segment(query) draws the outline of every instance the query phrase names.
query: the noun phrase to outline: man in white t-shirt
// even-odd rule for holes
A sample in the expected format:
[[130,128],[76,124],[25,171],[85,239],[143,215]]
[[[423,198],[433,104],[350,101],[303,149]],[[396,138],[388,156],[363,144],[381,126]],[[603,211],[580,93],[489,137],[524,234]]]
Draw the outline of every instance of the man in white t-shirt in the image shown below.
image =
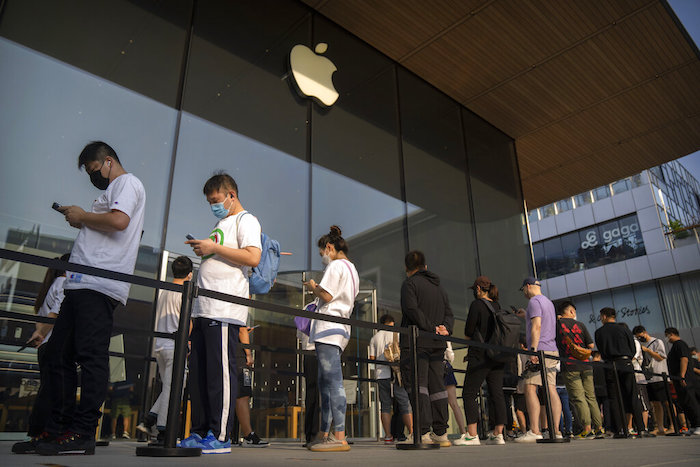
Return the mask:
[[[392,367],[387,365],[378,364],[375,371],[379,392],[381,422],[385,432],[384,443],[389,445],[394,441],[391,429],[391,416],[394,398],[398,404],[400,413],[404,423],[411,434],[413,429],[412,411],[406,390],[392,378]],[[397,333],[381,330],[372,337],[369,346],[369,360],[387,361],[384,351],[389,346],[398,341]],[[391,315],[385,314],[380,319],[381,324],[394,327],[395,321]]]
[[[191,335],[190,376],[189,386],[192,405],[192,422],[191,435],[180,443],[180,447],[199,447],[204,454],[230,453],[230,434],[232,430],[238,384],[236,362],[239,328],[247,324],[249,307],[200,296],[195,300],[192,314],[193,324]],[[242,207],[238,194],[238,186],[232,177],[224,173],[218,173],[207,180],[203,191],[214,215],[219,220],[209,238],[201,240],[190,240],[186,242],[202,260],[197,279],[198,287],[249,299],[249,269],[258,265],[261,255],[261,228],[257,219]]]
[[[166,425],[172,377],[175,344],[174,339],[157,337],[154,343],[155,356],[162,385],[161,393],[144,419],[136,428],[149,435],[157,436],[157,445],[163,444]],[[166,290],[161,290],[158,296],[156,314],[156,331],[161,333],[174,334],[178,332],[179,328],[180,312],[182,301],[182,293]],[[193,267],[192,262],[187,256],[180,256],[173,261],[171,268],[173,275],[173,283],[180,285],[192,279],[192,273]]]
[[[50,356],[53,413],[47,425],[48,437],[37,445],[37,453],[44,455],[71,454],[94,454],[95,441],[94,437],[100,413],[100,408],[106,397],[109,374],[109,350],[114,310],[118,303],[126,304],[130,287],[129,283],[67,271],[64,287],[65,295],[47,350]],[[84,167],[93,185],[104,192],[94,202],[89,213],[77,206],[64,206],[59,208],[68,223],[79,230],[70,257],[70,262],[128,274],[133,274],[143,227],[146,197],[143,185],[138,178],[124,170],[114,150],[106,143],[97,141],[86,145],[78,159],[78,168]],[[81,400],[76,405],[77,365],[81,367]]]

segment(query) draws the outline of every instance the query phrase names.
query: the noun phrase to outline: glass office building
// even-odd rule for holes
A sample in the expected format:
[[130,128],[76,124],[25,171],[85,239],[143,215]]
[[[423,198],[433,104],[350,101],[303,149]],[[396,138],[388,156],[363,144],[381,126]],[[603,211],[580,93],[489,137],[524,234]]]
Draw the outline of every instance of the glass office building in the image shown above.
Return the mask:
[[554,300],[572,299],[577,306],[578,318],[587,324],[591,332],[600,325],[598,313],[601,308],[612,305],[618,312],[618,320],[626,322],[631,327],[642,324],[652,334],[662,337],[665,327],[677,327],[691,346],[700,344],[700,257],[697,225],[700,218],[700,183],[676,160],[641,173],[528,212],[536,271],[543,284],[543,292]]
[[[400,316],[399,293],[404,276],[403,257],[411,248],[425,251],[429,267],[441,276],[457,318],[455,334],[460,337],[472,293],[467,288],[478,274],[488,274],[501,289],[504,304],[525,305],[517,287],[533,270],[513,139],[308,7],[296,0],[166,1],[127,0],[58,2],[9,0],[0,13],[0,247],[50,257],[69,252],[76,233],[50,206],[54,202],[88,208],[98,193],[77,165],[77,156],[88,141],[104,140],[114,147],[126,170],[141,178],[147,193],[146,218],[136,269],[138,275],[169,280],[169,264],[177,255],[194,255],[184,243],[186,233],[205,238],[216,222],[202,193],[203,183],[217,170],[225,170],[237,180],[243,206],[258,217],[264,230],[292,255],[283,257],[277,284],[269,294],[256,298],[297,307],[305,303],[302,279],[321,274],[322,265],[315,242],[333,223],[341,226],[363,283],[354,318],[372,321],[385,312]],[[251,309],[256,361],[252,418],[256,432],[270,438],[300,438],[303,390],[294,324],[288,317]],[[134,422],[153,400],[158,384],[150,354],[156,292],[146,287],[132,286],[129,303],[116,311],[113,350],[112,381],[129,383]],[[0,433],[24,433],[38,376],[34,351],[16,352],[32,331],[33,323],[1,318],[0,327]],[[325,55],[338,69],[332,77],[340,98],[328,109],[298,94],[289,69],[289,51],[298,43],[313,49],[319,42],[329,45]],[[349,395],[348,432],[356,438],[378,436],[376,397],[367,365],[345,362],[346,387]],[[30,313],[45,272],[43,268],[5,261],[0,264],[1,305],[5,311]],[[365,358],[371,331],[355,329],[345,357]]]

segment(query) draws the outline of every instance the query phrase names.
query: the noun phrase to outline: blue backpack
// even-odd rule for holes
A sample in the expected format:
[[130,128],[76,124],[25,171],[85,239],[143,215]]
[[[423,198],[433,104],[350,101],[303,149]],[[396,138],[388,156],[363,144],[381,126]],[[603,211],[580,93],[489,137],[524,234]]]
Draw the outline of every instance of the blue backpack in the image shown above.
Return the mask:
[[[251,295],[256,294],[265,294],[269,292],[274,283],[279,269],[280,259],[280,247],[279,242],[271,238],[264,233],[261,233],[261,244],[262,248],[260,261],[258,266],[252,268],[252,273],[249,278],[249,292]],[[237,229],[238,231],[238,223],[243,216],[250,213],[246,212],[238,218]]]

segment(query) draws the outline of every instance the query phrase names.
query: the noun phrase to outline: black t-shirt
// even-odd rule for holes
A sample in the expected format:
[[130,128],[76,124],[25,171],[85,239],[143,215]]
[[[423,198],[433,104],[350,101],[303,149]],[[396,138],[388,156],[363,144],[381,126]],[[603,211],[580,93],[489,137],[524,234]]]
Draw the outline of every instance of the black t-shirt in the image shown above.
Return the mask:
[[[593,341],[587,329],[584,324],[572,318],[560,318],[557,322],[557,328],[556,341],[560,356],[563,358],[573,359],[568,347],[563,341],[564,336],[568,335],[575,344],[579,346],[587,349]],[[583,371],[591,368],[591,366],[580,360],[570,360],[562,361],[561,372],[572,371]]]
[[680,376],[681,366],[681,358],[684,357],[688,358],[688,365],[685,376],[688,381],[694,379],[693,364],[694,361],[688,345],[682,340],[677,340],[672,346],[671,350],[668,353],[667,358],[669,373],[672,376]]
[[[473,301],[470,306],[465,326],[465,336],[472,340],[486,342],[491,337],[495,324],[493,314],[483,300],[479,299]],[[484,348],[470,347],[468,354],[468,361],[480,360],[484,360]],[[499,310],[501,306],[496,302],[490,302],[494,310]]]
[[628,327],[624,323],[610,322],[604,324],[595,331],[595,339],[597,347],[601,354],[603,360],[609,362],[618,358],[623,357],[632,358],[636,352],[636,347],[634,343],[634,337]]

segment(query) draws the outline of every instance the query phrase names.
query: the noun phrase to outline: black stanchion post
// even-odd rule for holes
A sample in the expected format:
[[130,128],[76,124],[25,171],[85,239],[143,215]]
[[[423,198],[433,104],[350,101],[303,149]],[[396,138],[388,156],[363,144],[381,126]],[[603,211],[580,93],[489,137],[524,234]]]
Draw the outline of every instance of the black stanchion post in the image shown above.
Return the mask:
[[[673,422],[674,426],[674,433],[667,433],[666,436],[681,436],[681,429],[675,405],[672,399],[669,387],[669,381],[668,374],[664,372],[662,375],[664,381],[664,387],[668,402],[669,416]],[[662,406],[663,409],[663,403]]]
[[193,300],[196,294],[196,288],[191,281],[187,281],[183,284],[182,299],[178,332],[176,333],[171,386],[164,447],[154,446],[136,448],[136,456],[164,457],[193,457],[201,455],[201,448],[179,448],[175,446],[180,424],[180,412],[184,381],[184,374],[188,350],[189,330]]
[[536,443],[558,443],[569,442],[570,438],[556,438],[556,428],[559,424],[559,420],[555,421],[552,412],[550,395],[546,366],[546,359],[544,351],[539,351],[539,363],[543,389],[546,414],[548,425],[549,438],[538,439]]
[[613,359],[612,363],[617,395],[618,404],[618,408],[620,416],[620,420],[619,421],[623,427],[623,431],[625,435],[625,437],[629,437],[629,433],[627,425],[626,413],[624,409],[624,405],[622,396],[621,387],[618,374],[616,362]]
[[439,444],[421,444],[421,418],[419,402],[418,367],[417,345],[418,333],[418,326],[412,325],[408,327],[410,331],[409,338],[409,351],[411,362],[411,371],[412,379],[411,386],[412,398],[411,402],[413,406],[413,444],[402,444],[400,443],[396,445],[397,449],[404,450],[431,449],[440,448]]

